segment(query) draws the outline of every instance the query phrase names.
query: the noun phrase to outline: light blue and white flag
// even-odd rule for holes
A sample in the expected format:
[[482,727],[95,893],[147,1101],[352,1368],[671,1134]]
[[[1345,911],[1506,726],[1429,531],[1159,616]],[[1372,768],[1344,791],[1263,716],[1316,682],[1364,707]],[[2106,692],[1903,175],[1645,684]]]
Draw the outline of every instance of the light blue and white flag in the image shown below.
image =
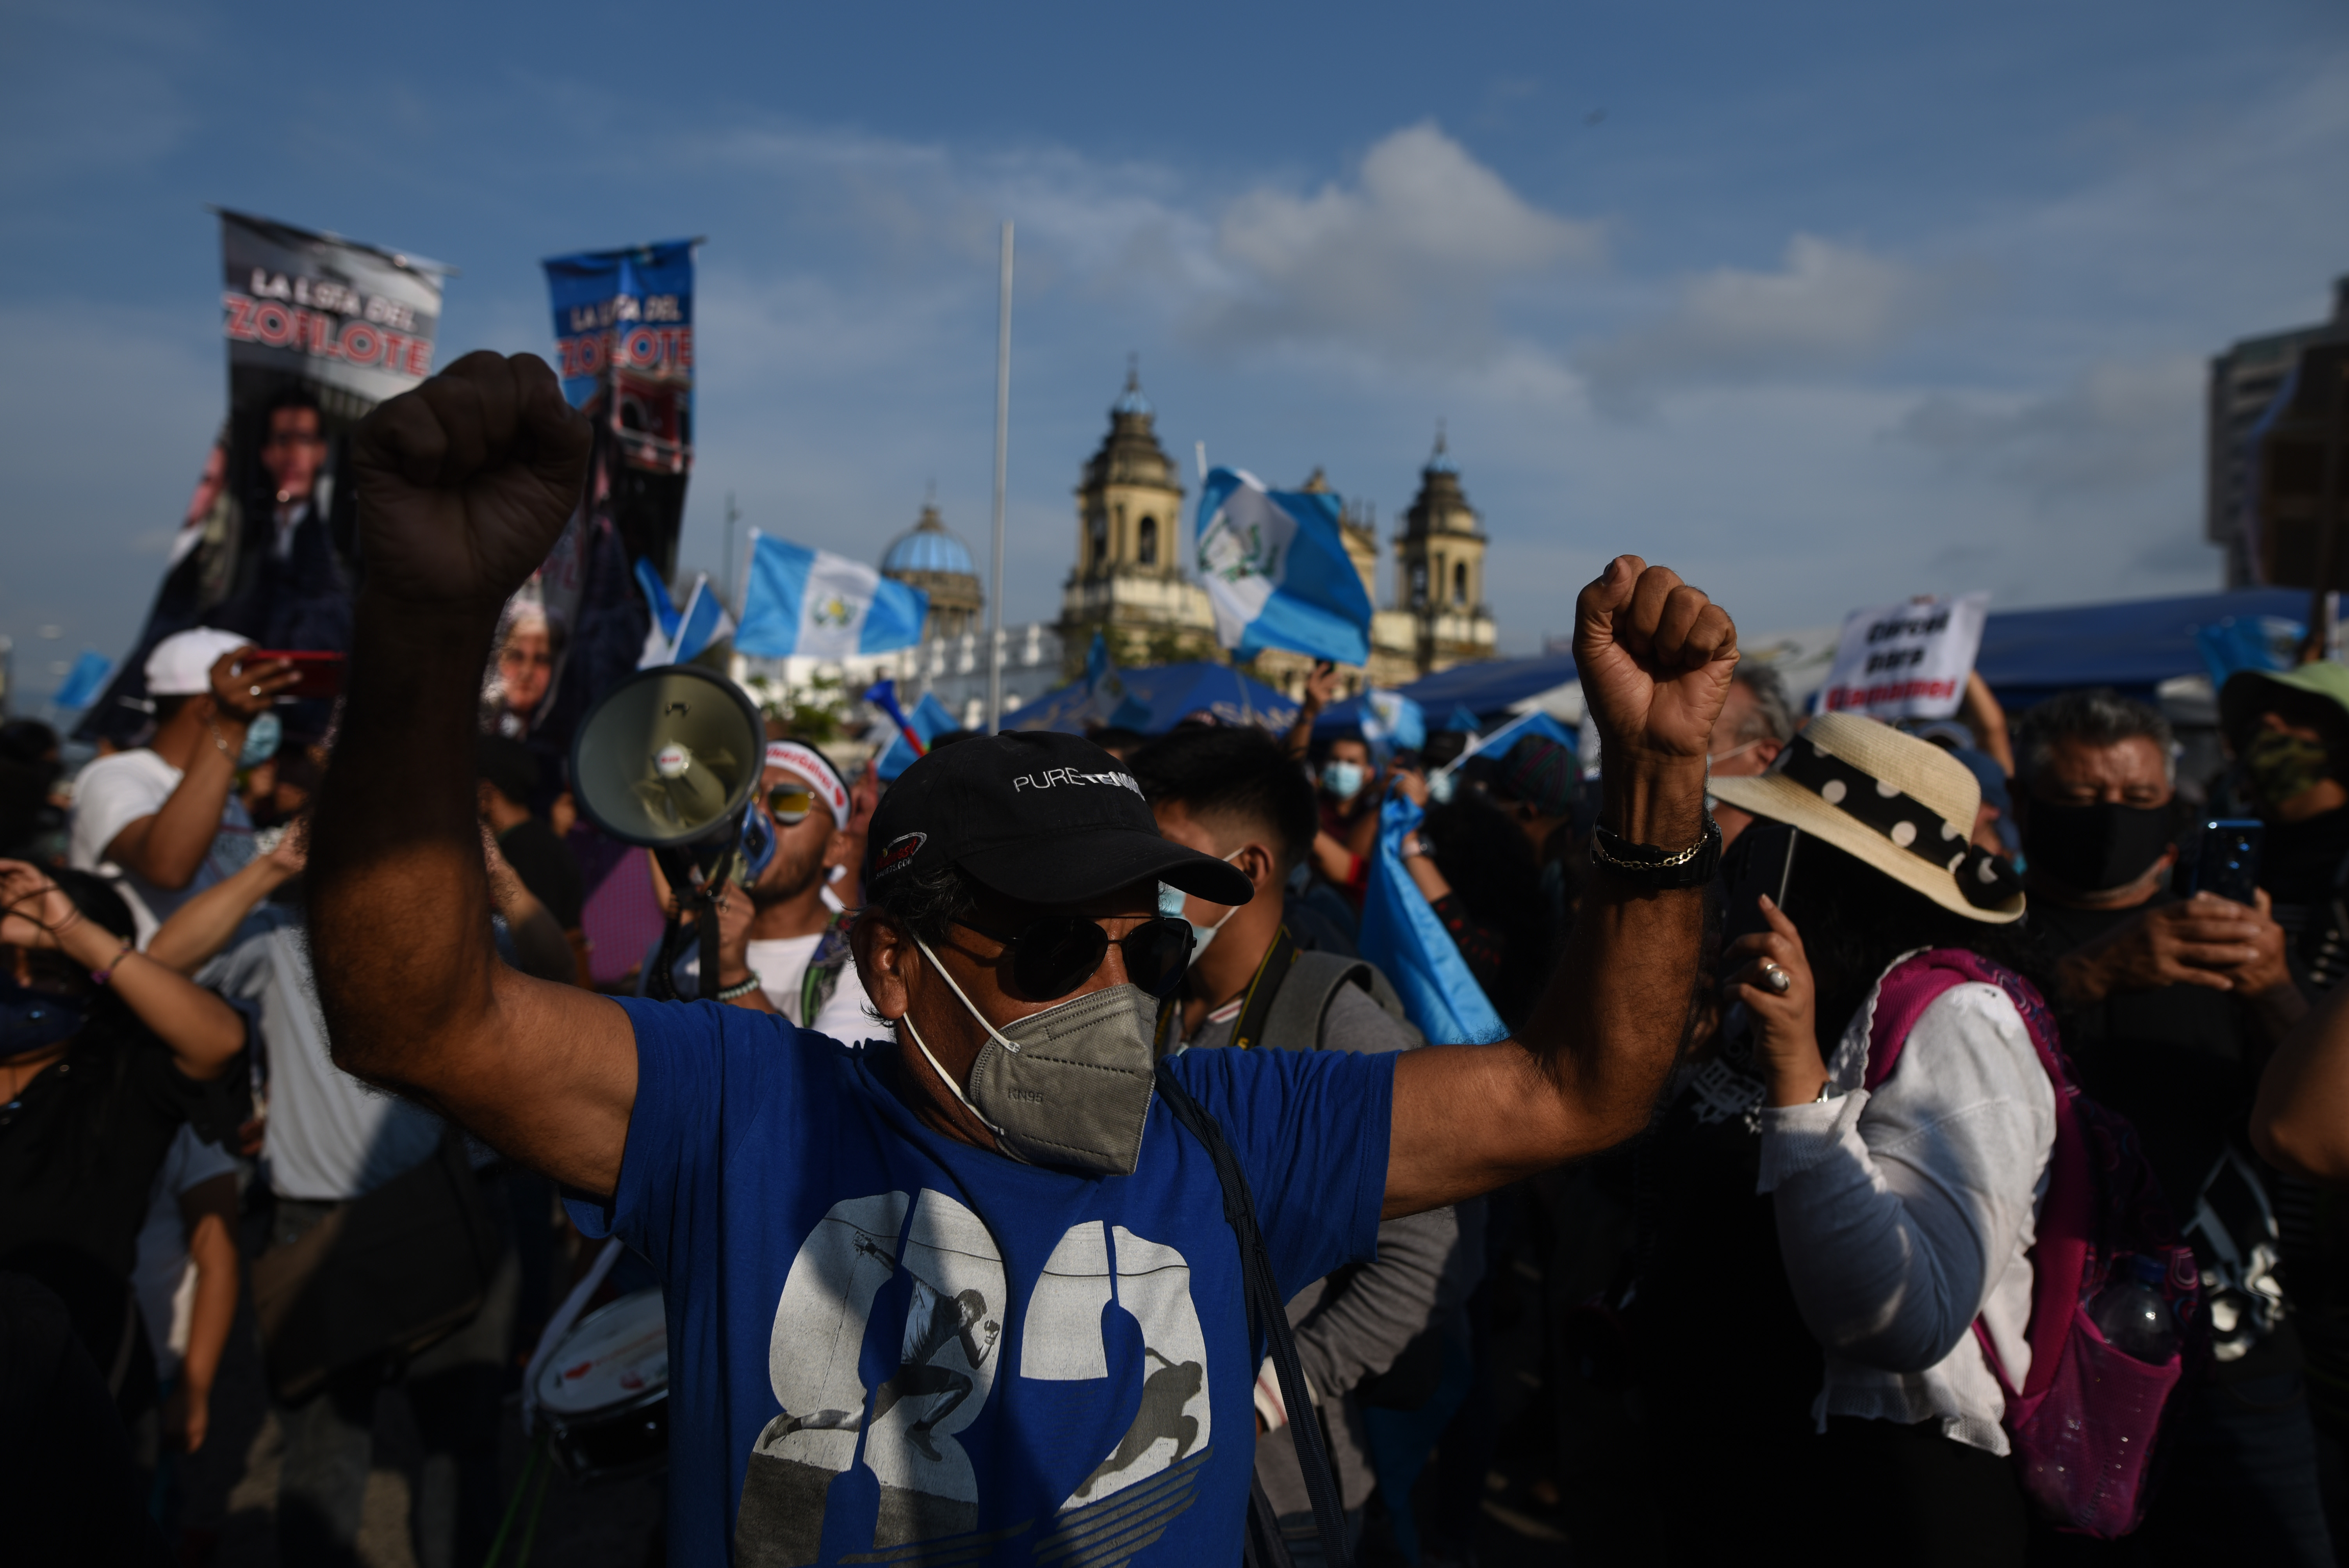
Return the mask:
[[2198,649],[2215,687],[2223,687],[2230,676],[2242,670],[2274,672],[2293,668],[2307,630],[2303,623],[2281,616],[2225,616],[2213,624],[2197,627],[2194,634]]
[[1398,792],[1382,802],[1379,834],[1368,877],[1358,942],[1361,956],[1377,965],[1394,985],[1408,1016],[1431,1044],[1494,1042],[1506,1036],[1506,1028],[1472,974],[1454,942],[1402,861],[1400,845],[1424,817],[1421,809]]
[[1151,706],[1132,696],[1111,660],[1102,632],[1095,630],[1083,675],[1091,698],[1092,720],[1098,725],[1143,732],[1148,729],[1154,714]]
[[753,530],[749,579],[734,646],[746,655],[776,658],[796,655],[823,659],[887,652],[918,644],[928,614],[926,593],[883,576],[873,566],[823,551],[811,549]]
[[85,650],[79,655],[51,700],[55,707],[61,710],[78,710],[88,707],[103,691],[114,670],[114,663],[105,655],[93,650]]
[[1364,694],[1357,722],[1364,739],[1381,764],[1396,750],[1419,750],[1425,745],[1426,728],[1423,710],[1417,702],[1391,690],[1374,688]]
[[640,656],[638,669],[690,662],[712,644],[734,633],[734,623],[704,573],[698,573],[685,607],[681,611],[673,604],[648,562],[638,562],[638,579],[653,611],[654,622]]
[[[920,737],[926,748],[940,735],[961,727],[953,715],[933,693],[925,693],[919,703],[905,717],[906,726]],[[892,783],[918,759],[918,755],[902,732],[895,735],[877,763],[877,775],[884,782]]]
[[1218,642],[1242,660],[1265,648],[1280,648],[1356,666],[1367,664],[1372,607],[1358,571],[1343,546],[1339,497],[1328,492],[1272,492],[1247,471],[1216,468],[1207,476],[1197,513],[1197,565],[1214,609]]
[[[638,558],[634,569],[637,583],[646,599],[653,618],[650,636],[663,645],[674,640],[679,622],[679,613],[670,594],[669,589],[649,559]],[[655,645],[649,639],[647,647],[648,653]]]

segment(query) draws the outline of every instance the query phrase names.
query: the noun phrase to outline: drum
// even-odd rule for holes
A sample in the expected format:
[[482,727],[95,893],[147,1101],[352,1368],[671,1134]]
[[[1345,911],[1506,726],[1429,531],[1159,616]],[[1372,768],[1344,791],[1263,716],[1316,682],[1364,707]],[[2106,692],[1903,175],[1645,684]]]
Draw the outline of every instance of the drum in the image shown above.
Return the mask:
[[567,1473],[577,1481],[601,1481],[649,1471],[664,1464],[667,1457],[667,1348],[663,1296],[657,1286],[628,1294],[582,1317],[562,1339],[539,1370],[535,1393],[540,1418],[548,1427],[551,1449]]

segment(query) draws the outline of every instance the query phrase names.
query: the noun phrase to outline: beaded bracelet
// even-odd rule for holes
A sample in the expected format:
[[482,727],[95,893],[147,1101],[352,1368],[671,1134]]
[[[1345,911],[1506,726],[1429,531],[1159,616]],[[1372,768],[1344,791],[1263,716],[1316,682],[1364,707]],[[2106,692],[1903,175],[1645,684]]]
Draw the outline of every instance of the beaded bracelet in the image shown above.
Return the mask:
[[124,956],[133,954],[138,951],[133,944],[124,943],[104,966],[89,971],[90,978],[95,985],[102,987],[109,985],[113,975]]

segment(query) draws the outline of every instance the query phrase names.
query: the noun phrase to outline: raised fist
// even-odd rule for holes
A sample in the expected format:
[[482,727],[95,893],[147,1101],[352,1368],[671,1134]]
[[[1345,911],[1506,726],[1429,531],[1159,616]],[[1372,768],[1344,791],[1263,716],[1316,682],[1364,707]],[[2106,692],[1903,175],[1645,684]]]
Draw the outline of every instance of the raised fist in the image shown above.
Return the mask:
[[589,420],[566,404],[554,373],[534,355],[469,354],[420,387],[380,405],[361,425],[356,447],[359,521],[369,592],[426,603],[490,607],[502,603],[542,562],[580,499],[592,438]]
[[1578,603],[1573,652],[1585,698],[1592,709],[1609,757],[1635,753],[1680,758],[1702,758],[1738,660],[1735,629],[1727,614],[1667,568],[1649,566],[1638,556],[1622,555],[1581,592]]

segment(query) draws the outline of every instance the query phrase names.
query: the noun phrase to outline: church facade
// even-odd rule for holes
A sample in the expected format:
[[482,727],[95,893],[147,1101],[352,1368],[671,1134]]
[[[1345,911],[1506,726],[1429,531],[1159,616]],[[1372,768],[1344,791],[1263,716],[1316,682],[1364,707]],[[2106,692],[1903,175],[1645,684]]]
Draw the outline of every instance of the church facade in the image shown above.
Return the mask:
[[[1187,570],[1188,538],[1180,471],[1159,443],[1154,410],[1132,371],[1110,414],[1110,429],[1081,471],[1076,492],[1076,558],[1064,585],[1058,631],[1070,674],[1081,667],[1095,632],[1102,634],[1116,664],[1133,665],[1226,656],[1216,645],[1208,596]],[[1463,663],[1496,657],[1496,629],[1484,595],[1485,535],[1439,430],[1434,452],[1422,471],[1420,488],[1392,543],[1396,566],[1393,592],[1372,616],[1370,663],[1340,676],[1342,696],[1369,686],[1393,686]],[[1376,512],[1367,503],[1349,502],[1341,509],[1341,536],[1372,605],[1381,606]],[[1266,650],[1249,666],[1257,677],[1292,696],[1300,696],[1311,659],[1283,650]],[[1298,489],[1327,492],[1333,488],[1318,468]]]
[[[1084,463],[1075,490],[1076,544],[1057,621],[1005,629],[1006,710],[1080,673],[1098,631],[1122,667],[1228,656],[1216,644],[1210,601],[1191,571],[1192,537],[1182,472],[1161,445],[1153,407],[1131,370],[1100,446]],[[1496,657],[1496,628],[1485,597],[1486,535],[1439,427],[1433,452],[1420,470],[1418,489],[1390,543],[1392,588],[1380,593],[1381,544],[1376,507],[1357,500],[1342,504],[1342,541],[1373,608],[1369,664],[1341,672],[1338,695],[1399,686],[1456,665]],[[880,562],[881,573],[928,593],[930,615],[922,646],[880,659],[915,691],[934,693],[968,725],[978,725],[987,662],[983,582],[973,552],[927,502],[915,525],[892,542]],[[1312,659],[1277,648],[1256,655],[1249,673],[1291,696],[1300,696]],[[1297,489],[1327,493],[1334,488],[1318,467]]]

